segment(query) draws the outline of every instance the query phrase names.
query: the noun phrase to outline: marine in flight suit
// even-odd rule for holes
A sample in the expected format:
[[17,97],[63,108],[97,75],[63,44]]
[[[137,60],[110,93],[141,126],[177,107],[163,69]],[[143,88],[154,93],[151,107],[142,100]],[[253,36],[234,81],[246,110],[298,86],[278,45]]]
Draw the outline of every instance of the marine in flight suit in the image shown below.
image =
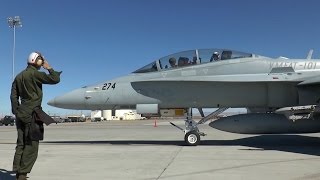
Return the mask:
[[[41,106],[43,95],[42,88],[42,84],[56,84],[60,82],[60,76],[61,72],[55,71],[43,57],[39,52],[32,52],[29,56],[28,60],[28,64],[27,68],[18,74],[15,78],[12,84],[11,95],[10,97],[11,101],[12,112],[16,117],[16,126],[18,135],[16,145],[15,153],[13,163],[13,169],[16,173],[16,178],[20,180],[26,179],[27,173],[30,173],[33,166],[37,158],[38,154],[39,140],[31,139],[29,134],[32,120],[32,115],[34,109]],[[49,74],[39,71],[41,67],[48,70]]]

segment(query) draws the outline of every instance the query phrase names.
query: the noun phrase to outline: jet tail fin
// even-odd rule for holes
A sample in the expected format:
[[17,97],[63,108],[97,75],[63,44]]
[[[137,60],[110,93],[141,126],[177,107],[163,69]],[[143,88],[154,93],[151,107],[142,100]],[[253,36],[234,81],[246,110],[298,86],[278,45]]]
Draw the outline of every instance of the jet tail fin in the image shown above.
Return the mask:
[[310,49],[309,53],[308,53],[307,58],[309,61],[312,57],[313,53],[313,49]]

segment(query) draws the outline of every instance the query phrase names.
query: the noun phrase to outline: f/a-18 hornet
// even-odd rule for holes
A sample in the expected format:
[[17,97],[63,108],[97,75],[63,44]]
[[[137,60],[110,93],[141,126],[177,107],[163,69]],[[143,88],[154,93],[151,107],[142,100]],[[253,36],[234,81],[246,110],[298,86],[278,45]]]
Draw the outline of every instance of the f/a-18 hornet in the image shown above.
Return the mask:
[[[49,101],[49,105],[61,108],[83,110],[110,110],[135,108],[137,113],[148,114],[158,113],[162,109],[183,109],[186,117],[184,128],[171,124],[184,131],[186,144],[197,145],[200,141],[200,136],[206,135],[198,129],[198,125],[202,124],[211,119],[217,119],[208,124],[213,128],[235,133],[252,134],[309,133],[320,132],[320,112],[317,105],[320,99],[320,61],[312,58],[312,49],[306,59],[291,59],[283,57],[273,58],[225,49],[196,49],[172,54],[156,60],[126,76],[110,80],[91,86],[86,86],[57,97]],[[228,108],[247,108],[248,113],[224,117],[218,116]],[[192,111],[194,107],[198,109],[202,117],[198,122],[192,119]],[[205,116],[202,108],[218,108],[214,112]]]

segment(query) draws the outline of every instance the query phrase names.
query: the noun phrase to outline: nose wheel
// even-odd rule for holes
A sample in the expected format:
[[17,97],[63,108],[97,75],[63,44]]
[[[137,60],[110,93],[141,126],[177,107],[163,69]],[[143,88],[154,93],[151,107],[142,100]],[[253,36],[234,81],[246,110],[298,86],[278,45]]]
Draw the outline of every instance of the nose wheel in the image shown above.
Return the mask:
[[188,131],[190,132],[186,133],[184,139],[186,144],[192,146],[197,146],[200,142],[200,136],[198,132],[196,131]]

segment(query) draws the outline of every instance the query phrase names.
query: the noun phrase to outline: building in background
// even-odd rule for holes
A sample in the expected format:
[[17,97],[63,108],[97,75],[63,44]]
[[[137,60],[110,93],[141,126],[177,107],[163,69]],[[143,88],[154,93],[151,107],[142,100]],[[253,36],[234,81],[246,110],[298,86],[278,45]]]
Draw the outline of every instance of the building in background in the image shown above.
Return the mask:
[[94,121],[119,120],[132,120],[143,119],[140,114],[137,114],[135,110],[127,109],[129,110],[100,110],[92,111],[91,114],[91,120]]

